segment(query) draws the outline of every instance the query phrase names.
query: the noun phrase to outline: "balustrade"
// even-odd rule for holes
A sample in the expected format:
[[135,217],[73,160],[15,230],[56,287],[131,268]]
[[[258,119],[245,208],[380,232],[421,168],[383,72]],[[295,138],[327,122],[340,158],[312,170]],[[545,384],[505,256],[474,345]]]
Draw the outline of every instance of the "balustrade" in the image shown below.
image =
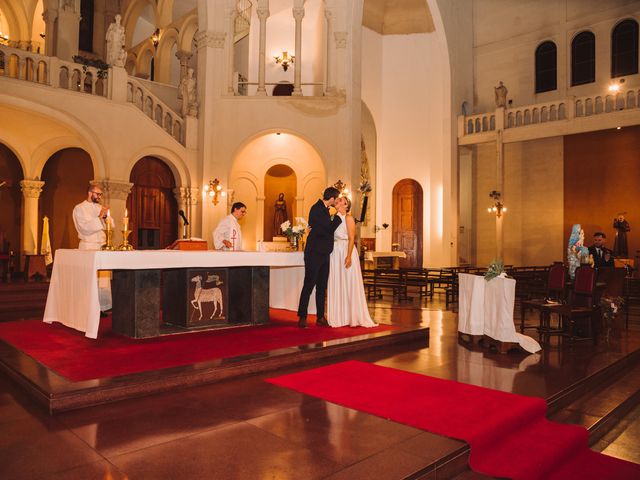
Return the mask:
[[179,142],[184,144],[184,122],[182,118],[163,102],[154,95],[140,82],[130,77],[127,82],[127,101],[133,104],[152,120],[159,126]]

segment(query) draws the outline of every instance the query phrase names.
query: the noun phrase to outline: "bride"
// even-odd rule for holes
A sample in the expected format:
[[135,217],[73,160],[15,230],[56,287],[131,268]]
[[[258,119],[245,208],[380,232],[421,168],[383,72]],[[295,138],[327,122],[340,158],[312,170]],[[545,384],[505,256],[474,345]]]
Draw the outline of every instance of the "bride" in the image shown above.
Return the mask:
[[335,207],[342,221],[334,233],[334,247],[330,257],[330,270],[328,284],[328,300],[327,319],[330,327],[357,326],[371,327],[378,326],[371,319],[367,306],[358,255],[354,247],[355,239],[355,221],[349,213],[351,205],[350,199],[341,196],[336,202]]

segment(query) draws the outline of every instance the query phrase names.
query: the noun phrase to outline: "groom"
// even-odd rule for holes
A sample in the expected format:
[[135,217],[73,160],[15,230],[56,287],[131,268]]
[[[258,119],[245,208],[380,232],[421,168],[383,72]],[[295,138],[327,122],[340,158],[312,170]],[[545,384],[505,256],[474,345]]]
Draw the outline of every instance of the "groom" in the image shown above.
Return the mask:
[[307,313],[310,296],[314,286],[316,291],[317,326],[328,326],[324,311],[329,271],[329,259],[334,245],[333,233],[342,221],[337,214],[332,219],[327,208],[333,206],[341,193],[335,188],[330,187],[324,190],[322,199],[317,201],[310,210],[308,224],[311,229],[307,239],[304,253],[305,269],[305,274],[303,286],[300,297],[298,311],[298,327],[306,328]]

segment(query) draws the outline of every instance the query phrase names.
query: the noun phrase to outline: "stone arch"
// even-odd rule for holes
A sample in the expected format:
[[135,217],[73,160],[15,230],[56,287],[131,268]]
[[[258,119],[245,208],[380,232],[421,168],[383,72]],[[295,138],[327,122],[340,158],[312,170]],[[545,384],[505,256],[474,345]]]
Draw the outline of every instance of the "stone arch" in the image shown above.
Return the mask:
[[126,178],[128,178],[134,166],[141,158],[148,157],[155,157],[165,162],[172,172],[176,182],[176,187],[188,187],[192,185],[191,179],[188,168],[178,153],[167,149],[163,147],[155,147],[144,148],[134,153],[127,162],[126,173]]
[[198,19],[197,12],[186,16],[176,28],[180,33],[178,43],[178,50],[187,51],[191,51],[193,39],[198,29]]
[[122,24],[125,28],[125,48],[128,49],[132,47],[133,36],[138,19],[143,11],[147,6],[151,6],[154,13],[154,18],[158,19],[158,13],[155,2],[152,0],[132,0],[125,10],[122,20]]
[[25,14],[24,10],[15,8],[19,3],[11,0],[0,0],[0,7],[6,19],[9,28],[9,32],[3,32],[9,35],[10,40],[15,41],[25,41],[30,40],[30,34],[31,25]]
[[233,197],[228,200],[243,201],[254,214],[246,216],[243,228],[243,238],[244,248],[252,249],[256,240],[262,240],[264,231],[264,204],[265,190],[264,181],[267,170],[276,165],[284,165],[294,170],[296,181],[296,195],[294,211],[300,216],[305,216],[322,192],[327,183],[325,162],[317,147],[298,133],[281,130],[270,130],[261,132],[245,140],[233,154],[231,168],[229,174],[228,188],[233,191]]
[[164,31],[161,38],[157,49],[155,52],[155,80],[163,83],[170,84],[170,72],[172,60],[171,55],[173,46],[178,43],[178,31],[173,27]]
[[150,77],[150,69],[151,59],[154,58],[154,50],[152,42],[149,40],[140,45],[140,49],[136,53],[136,76],[147,79],[151,78]]

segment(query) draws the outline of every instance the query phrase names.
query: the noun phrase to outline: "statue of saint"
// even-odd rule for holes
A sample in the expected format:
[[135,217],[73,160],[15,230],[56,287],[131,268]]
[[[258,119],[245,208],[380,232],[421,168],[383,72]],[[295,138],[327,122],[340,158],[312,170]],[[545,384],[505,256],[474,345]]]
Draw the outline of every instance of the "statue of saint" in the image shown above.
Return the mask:
[[613,251],[614,257],[624,258],[628,258],[628,249],[627,234],[630,230],[630,226],[624,215],[627,213],[625,212],[619,214],[617,218],[614,219],[613,226],[616,230]]
[[126,55],[122,56],[122,52],[125,44],[125,31],[124,26],[120,24],[121,16],[117,14],[113,23],[109,27],[106,34],[106,40],[107,44],[106,53],[106,63],[111,66],[124,67],[124,62],[126,59]]
[[507,95],[508,91],[501,80],[498,87],[494,87],[495,93],[495,99],[496,107],[506,107],[507,101]]
[[182,99],[182,105],[181,112],[183,116],[189,115],[193,116],[197,116],[197,105],[198,107],[197,97],[196,80],[194,77],[194,68],[188,68],[186,76],[180,81],[179,89]]
[[274,236],[284,236],[281,228],[281,224],[288,220],[287,206],[284,197],[284,193],[280,193],[275,203],[274,208],[274,220],[273,224],[274,228]]
[[588,248],[584,246],[584,230],[582,229],[580,224],[574,224],[573,226],[568,244],[567,257],[569,267],[568,270],[571,280],[575,278],[575,271],[581,264],[589,263],[589,253]]

